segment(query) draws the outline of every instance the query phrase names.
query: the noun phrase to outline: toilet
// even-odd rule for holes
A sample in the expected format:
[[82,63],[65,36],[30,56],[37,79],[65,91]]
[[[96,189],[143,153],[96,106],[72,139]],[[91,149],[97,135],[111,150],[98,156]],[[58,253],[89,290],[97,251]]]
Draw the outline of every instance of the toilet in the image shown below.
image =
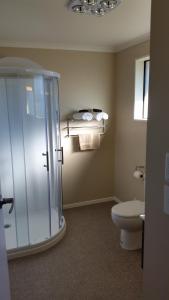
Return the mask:
[[136,250],[141,248],[142,246],[142,222],[143,222],[139,215],[145,215],[145,204],[143,201],[135,200],[131,200],[133,201],[129,201],[117,204],[116,205],[112,207],[111,212],[112,219],[114,223],[120,230],[120,244],[123,249],[130,250]]

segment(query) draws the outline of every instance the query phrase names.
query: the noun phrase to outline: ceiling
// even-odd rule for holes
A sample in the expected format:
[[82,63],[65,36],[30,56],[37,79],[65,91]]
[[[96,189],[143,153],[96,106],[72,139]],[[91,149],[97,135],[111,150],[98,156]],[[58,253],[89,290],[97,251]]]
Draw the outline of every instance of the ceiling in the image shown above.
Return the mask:
[[81,15],[77,15],[67,10],[66,4],[67,0],[0,0],[0,46],[9,46],[32,47],[80,50],[107,51],[114,52],[146,40],[149,38],[150,24],[151,0],[124,0],[120,6],[110,13],[103,17]]

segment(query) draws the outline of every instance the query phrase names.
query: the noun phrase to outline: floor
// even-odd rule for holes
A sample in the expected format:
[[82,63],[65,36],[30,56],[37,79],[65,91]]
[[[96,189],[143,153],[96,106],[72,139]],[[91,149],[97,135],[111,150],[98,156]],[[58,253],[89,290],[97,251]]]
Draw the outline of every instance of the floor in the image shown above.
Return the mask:
[[30,257],[19,259],[9,263],[11,286],[12,300],[142,300],[142,271],[140,267],[140,251],[133,251],[131,252],[121,249],[119,245],[119,231],[112,223],[110,215],[111,203],[102,204],[71,209],[65,211],[65,216],[67,223],[67,232],[65,238],[56,246],[44,253]]
[[33,245],[39,243],[48,239],[57,233],[59,229],[59,218],[57,209],[51,209],[51,236],[50,233],[50,221],[49,210],[42,210],[37,212],[33,211],[29,216],[28,221],[24,219],[26,219],[24,215],[17,216],[17,231],[16,226],[15,218],[10,215],[9,213],[5,214],[4,222],[5,226],[6,248],[9,249],[17,248],[18,246],[23,247],[29,245]]

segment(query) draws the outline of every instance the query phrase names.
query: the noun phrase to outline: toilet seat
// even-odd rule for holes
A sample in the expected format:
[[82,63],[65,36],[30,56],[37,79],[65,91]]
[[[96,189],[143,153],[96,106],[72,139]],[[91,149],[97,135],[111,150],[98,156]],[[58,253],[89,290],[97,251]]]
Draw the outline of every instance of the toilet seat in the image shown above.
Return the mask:
[[113,206],[111,212],[113,215],[125,218],[132,218],[139,217],[140,215],[145,213],[145,203],[143,201],[135,200],[131,200],[133,201],[129,201],[117,204],[118,205]]

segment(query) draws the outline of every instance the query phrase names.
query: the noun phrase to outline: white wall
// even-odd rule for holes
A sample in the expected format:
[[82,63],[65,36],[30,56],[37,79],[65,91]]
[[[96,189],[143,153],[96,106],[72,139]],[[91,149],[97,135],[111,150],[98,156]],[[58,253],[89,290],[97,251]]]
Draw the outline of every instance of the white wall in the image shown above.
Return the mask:
[[136,59],[149,55],[149,42],[146,42],[122,51],[115,56],[115,99],[116,103],[115,108],[115,116],[116,120],[115,129],[116,134],[115,137],[115,168],[114,172],[115,182],[115,189],[114,191],[115,195],[123,201],[130,200],[136,198],[144,201],[144,183],[133,178],[133,173],[136,165],[145,165],[146,153],[146,136],[147,122],[143,121],[134,121],[133,117],[134,113],[135,80],[135,63]]

